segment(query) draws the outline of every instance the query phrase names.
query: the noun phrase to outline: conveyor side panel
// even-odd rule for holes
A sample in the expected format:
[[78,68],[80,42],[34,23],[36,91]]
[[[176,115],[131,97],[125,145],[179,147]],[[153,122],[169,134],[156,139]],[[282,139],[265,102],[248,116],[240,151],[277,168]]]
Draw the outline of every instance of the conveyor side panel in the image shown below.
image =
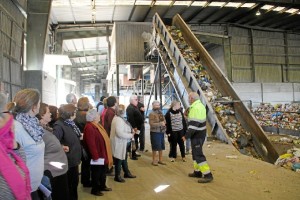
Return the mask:
[[[205,65],[210,76],[221,93],[225,96],[231,96],[235,102],[234,107],[236,112],[236,116],[239,120],[244,128],[251,133],[254,145],[257,151],[264,160],[268,162],[274,163],[278,157],[278,154],[260,126],[258,124],[249,110],[242,102],[233,88],[231,84],[211,57],[183,20],[178,14],[173,19],[173,25],[177,27],[182,33],[186,41],[195,51],[199,53],[202,60]],[[159,49],[159,45],[163,45],[166,50],[169,57],[171,58],[174,69],[174,73],[169,73],[175,79],[174,84],[180,92],[182,98],[183,91],[188,91],[187,88],[198,93],[203,104],[206,106],[207,110],[208,121],[212,127],[212,133],[216,135],[221,140],[227,142],[231,142],[226,132],[223,128],[216,115],[215,112],[210,103],[205,96],[184,58],[172,37],[158,15],[157,13],[153,19],[153,23],[157,38],[155,42],[159,41],[162,43],[155,43]],[[178,80],[183,78],[186,82],[185,85]],[[187,100],[183,97],[184,104],[188,105]]]

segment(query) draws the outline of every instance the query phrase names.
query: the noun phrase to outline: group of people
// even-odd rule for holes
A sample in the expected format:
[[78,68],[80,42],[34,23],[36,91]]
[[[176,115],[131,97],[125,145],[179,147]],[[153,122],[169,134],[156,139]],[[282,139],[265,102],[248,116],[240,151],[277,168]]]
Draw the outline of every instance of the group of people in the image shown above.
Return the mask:
[[[1,192],[0,199],[42,199],[43,194],[39,191],[50,190],[52,199],[78,199],[79,167],[81,162],[81,182],[84,187],[91,187],[91,195],[102,196],[104,191],[113,191],[106,184],[106,175],[111,173],[114,165],[114,180],[121,183],[125,182],[125,178],[137,178],[129,170],[127,159],[129,151],[133,160],[138,160],[137,150],[144,151],[145,146],[144,105],[139,102],[136,95],[130,96],[130,103],[125,110],[124,105],[118,103],[118,99],[113,96],[101,99],[102,104],[97,105],[97,110],[92,107],[87,97],[81,97],[78,101],[74,94],[67,95],[67,104],[63,104],[59,108],[42,103],[39,91],[35,89],[24,89],[16,93],[13,102],[7,103],[7,95],[0,93],[0,158],[1,162],[0,169],[0,184]],[[157,166],[166,164],[162,159],[162,153],[165,148],[164,137],[166,133],[171,146],[169,155],[171,161],[175,161],[177,154],[176,150],[179,143],[182,159],[185,163],[184,141],[189,138],[191,139],[192,154],[194,162],[194,172],[188,176],[199,178],[198,182],[203,183],[211,182],[213,177],[202,150],[206,135],[206,110],[197,93],[189,93],[190,106],[189,111],[185,116],[180,108],[180,102],[174,101],[165,116],[161,112],[159,101],[153,101],[152,105],[153,109],[149,115],[150,133],[152,152],[152,165]],[[123,178],[121,174],[122,168],[124,172]]]

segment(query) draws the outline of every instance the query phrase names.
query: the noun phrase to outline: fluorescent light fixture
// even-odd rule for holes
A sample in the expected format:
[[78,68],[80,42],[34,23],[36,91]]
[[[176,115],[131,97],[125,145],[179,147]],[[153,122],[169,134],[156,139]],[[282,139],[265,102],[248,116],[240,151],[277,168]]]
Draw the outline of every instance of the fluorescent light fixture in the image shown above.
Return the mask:
[[212,2],[207,6],[221,7],[227,2]]
[[172,2],[173,1],[169,1],[157,0],[155,3],[155,5],[159,5],[166,6],[170,5]]
[[245,3],[240,7],[248,8],[252,8],[255,4],[256,3]]
[[95,0],[95,4],[99,6],[111,6],[115,5],[115,0],[97,0],[96,2]]
[[274,11],[278,11],[279,12],[285,9],[285,7],[277,7],[272,10]]
[[63,1],[65,2],[57,1],[53,1],[51,5],[52,7],[56,7],[69,6],[69,2]]
[[191,6],[205,6],[207,3],[207,1],[194,1]]
[[89,73],[87,74],[81,74],[81,76],[97,76],[95,74]]
[[170,186],[168,185],[161,185],[159,186],[153,190],[157,193],[160,192],[164,190]]
[[133,0],[116,0],[115,3],[115,5],[129,5],[133,6],[135,1]]
[[285,11],[287,13],[291,13],[291,14],[296,12],[300,10],[298,9],[292,8]]
[[143,5],[150,6],[152,2],[151,0],[137,0],[135,3],[135,5]]
[[261,7],[261,9],[266,10],[268,10],[274,7],[273,5],[263,5],[265,6]]
[[226,4],[225,7],[233,7],[237,8],[241,6],[243,4],[240,2],[230,2]]
[[192,1],[177,1],[172,5],[179,6],[189,6],[190,5]]

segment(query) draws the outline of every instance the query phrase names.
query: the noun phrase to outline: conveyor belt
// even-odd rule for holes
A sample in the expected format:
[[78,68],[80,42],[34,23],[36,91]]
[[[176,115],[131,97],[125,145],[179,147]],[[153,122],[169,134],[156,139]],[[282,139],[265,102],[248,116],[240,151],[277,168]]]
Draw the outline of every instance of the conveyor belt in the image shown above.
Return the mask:
[[[198,93],[202,102],[206,106],[207,112],[207,119],[212,128],[211,134],[215,136],[222,141],[232,144],[241,150],[237,143],[237,137],[242,138],[240,134],[237,136],[235,132],[229,132],[238,128],[240,132],[244,132],[244,138],[249,136],[251,141],[251,145],[254,150],[253,154],[267,162],[274,163],[278,157],[278,154],[266,136],[263,130],[258,124],[246,106],[242,102],[234,90],[231,84],[221,71],[208,53],[186,24],[178,14],[172,20],[171,34],[157,13],[153,19],[153,28],[154,41],[158,50],[161,59],[170,77],[176,93],[185,108],[189,107],[188,98],[188,92],[193,91]],[[200,58],[202,66],[198,68],[199,74],[205,73],[205,79],[209,79],[210,87],[216,89],[212,92],[217,92],[220,97],[220,99],[212,98],[208,95],[208,91],[199,83],[202,83],[199,77],[195,72],[187,55],[183,55],[185,48],[180,46],[185,46],[197,54]],[[184,40],[185,45],[181,45],[173,39],[174,31],[178,31],[180,36],[180,40]],[[226,105],[230,110],[228,115],[223,118],[224,114],[219,112],[218,108]],[[236,120],[239,127],[230,127],[233,120]]]

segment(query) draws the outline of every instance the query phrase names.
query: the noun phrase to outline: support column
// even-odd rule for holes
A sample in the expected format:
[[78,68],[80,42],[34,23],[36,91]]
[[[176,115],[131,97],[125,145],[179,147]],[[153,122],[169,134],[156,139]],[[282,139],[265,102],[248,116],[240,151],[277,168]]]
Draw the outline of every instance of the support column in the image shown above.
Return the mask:
[[158,67],[159,67],[158,71],[159,69],[159,92],[160,104],[161,110],[162,108],[162,66],[161,68],[162,63],[160,63]]
[[119,86],[120,88],[119,83],[119,64],[117,64],[116,67],[116,85],[117,89],[116,87],[117,91],[117,96],[120,96],[120,90]]
[[52,0],[27,0],[27,8],[28,12],[27,19],[27,58],[27,71],[25,71],[25,87],[37,88],[42,94],[42,86],[43,66],[45,47],[48,26],[49,16],[51,5]]
[[[155,100],[157,100],[158,90],[158,80],[159,82],[158,78],[159,74],[160,73],[155,73],[154,84],[155,86],[154,90]],[[161,63],[161,59],[162,58],[158,57],[158,61],[155,71],[157,72],[157,69],[158,71]]]
[[252,72],[251,70],[252,78],[252,82],[256,82],[255,67],[254,51],[253,35],[253,29],[249,29],[250,42],[251,52],[251,64]]
[[112,83],[111,86],[112,87],[111,90],[112,88],[111,95],[114,95],[114,83],[113,85],[114,78],[114,74],[112,74],[111,83]]

